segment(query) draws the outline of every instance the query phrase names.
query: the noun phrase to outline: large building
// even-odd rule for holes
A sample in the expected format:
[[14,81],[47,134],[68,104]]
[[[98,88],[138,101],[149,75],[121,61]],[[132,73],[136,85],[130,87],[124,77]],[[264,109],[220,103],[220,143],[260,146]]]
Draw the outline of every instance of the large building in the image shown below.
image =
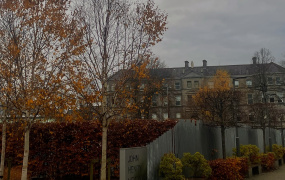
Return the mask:
[[[202,61],[202,66],[196,66],[191,62],[185,61],[184,67],[155,69],[156,74],[160,74],[163,75],[164,81],[164,85],[163,92],[153,95],[151,107],[149,111],[150,118],[155,119],[169,119],[167,118],[187,119],[191,118],[192,114],[189,104],[191,104],[192,96],[202,87],[206,85],[210,87],[215,84],[210,80],[215,74],[217,70],[224,70],[228,72],[231,78],[235,90],[244,91],[242,100],[243,106],[246,106],[254,103],[261,102],[263,98],[269,103],[274,103],[283,108],[285,83],[285,69],[279,65],[272,62],[264,64],[259,64],[254,56],[251,64],[233,65],[209,66],[208,67],[206,59]],[[265,92],[266,97],[262,97],[264,96],[262,92]]]

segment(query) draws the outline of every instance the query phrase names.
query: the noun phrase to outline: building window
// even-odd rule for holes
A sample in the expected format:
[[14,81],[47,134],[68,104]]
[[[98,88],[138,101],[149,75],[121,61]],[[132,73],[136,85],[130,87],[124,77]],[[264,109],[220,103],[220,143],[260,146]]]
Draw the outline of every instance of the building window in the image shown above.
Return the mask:
[[214,89],[214,82],[208,82],[208,87],[212,89],[213,87]]
[[199,81],[194,81],[194,88],[199,88]]
[[175,88],[176,90],[180,90],[181,86],[180,88],[180,82],[175,82]]
[[157,120],[157,114],[153,113],[152,115],[152,119]]
[[281,78],[280,77],[276,77],[276,85],[281,85]]
[[111,86],[111,91],[115,91],[115,85],[113,83]]
[[190,89],[192,88],[192,81],[187,81],[187,88]]
[[158,98],[156,94],[152,96],[152,106],[157,106],[157,100]]
[[252,122],[254,121],[254,115],[250,114],[249,115],[249,121]]
[[130,85],[128,83],[126,86],[126,90],[129,91],[132,89]]
[[163,119],[168,119],[168,113],[163,113]]
[[168,105],[168,97],[165,97],[163,100],[163,105],[166,106]]
[[253,104],[253,95],[252,94],[248,94],[248,104]]
[[190,105],[194,103],[193,100],[193,96],[192,95],[188,95],[187,97],[188,105]]
[[176,101],[175,105],[177,106],[181,106],[181,96],[175,96],[175,103]]
[[141,84],[139,88],[141,92],[142,91],[143,91],[145,87],[145,86],[144,82],[143,84]]
[[275,100],[274,97],[270,97],[269,99],[270,103],[274,103]]
[[263,103],[267,102],[267,100],[262,93],[261,98],[261,102]]
[[176,118],[179,119],[181,118],[181,113],[176,113]]
[[267,79],[268,83],[268,85],[273,85],[273,78],[272,77],[268,77]]
[[237,117],[236,117],[238,122],[241,122],[241,117],[238,113]]
[[252,87],[252,80],[246,80],[246,83],[247,87]]
[[234,80],[234,83],[235,87],[239,87],[239,81],[238,80]]
[[276,94],[278,99],[278,103],[282,103],[283,101],[283,93],[281,92],[277,92],[277,94]]

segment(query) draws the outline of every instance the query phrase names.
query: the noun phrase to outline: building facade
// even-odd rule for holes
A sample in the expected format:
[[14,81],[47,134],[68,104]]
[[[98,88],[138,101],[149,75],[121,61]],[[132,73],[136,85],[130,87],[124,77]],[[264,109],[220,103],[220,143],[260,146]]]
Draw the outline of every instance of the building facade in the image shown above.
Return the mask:
[[[168,118],[173,119],[190,119],[193,113],[191,110],[190,106],[192,102],[192,96],[196,94],[199,89],[204,86],[209,86],[210,88],[215,85],[211,80],[216,73],[217,70],[223,70],[228,72],[232,81],[231,87],[243,92],[242,105],[245,107],[252,104],[265,101],[269,103],[275,103],[278,107],[283,108],[284,104],[285,76],[285,69],[281,66],[272,62],[264,64],[258,64],[256,58],[254,57],[251,64],[232,65],[208,66],[206,60],[202,60],[202,66],[194,66],[193,62],[190,63],[186,60],[183,67],[173,68],[165,68],[152,70],[157,74],[162,74],[164,78],[162,90],[158,93],[152,95],[151,107],[149,110],[149,117],[153,119],[163,120]],[[112,81],[109,85],[112,86]]]

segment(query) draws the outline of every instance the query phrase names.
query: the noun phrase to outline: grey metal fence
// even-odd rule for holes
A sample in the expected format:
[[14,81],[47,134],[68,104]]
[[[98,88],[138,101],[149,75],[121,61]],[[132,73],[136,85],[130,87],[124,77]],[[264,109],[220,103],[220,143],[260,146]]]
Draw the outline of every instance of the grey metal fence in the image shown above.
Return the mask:
[[[181,158],[185,152],[189,152],[192,154],[199,152],[204,155],[206,159],[210,160],[213,159],[222,158],[221,132],[219,127],[210,127],[203,124],[202,122],[198,121],[197,122],[189,120],[180,120],[173,129],[168,131],[147,146],[147,175],[148,179],[158,179],[158,170],[160,161],[162,156],[166,153],[172,152],[176,154],[177,157]],[[240,139],[240,144],[253,144],[258,146],[261,152],[263,152],[262,130],[258,129],[253,129],[250,127],[240,127],[238,128]],[[235,148],[235,144],[236,132],[235,128],[226,129],[226,156],[232,156],[232,149]],[[282,144],[281,139],[281,130],[270,129],[272,144]],[[267,127],[266,132],[266,144],[268,145],[269,130]]]

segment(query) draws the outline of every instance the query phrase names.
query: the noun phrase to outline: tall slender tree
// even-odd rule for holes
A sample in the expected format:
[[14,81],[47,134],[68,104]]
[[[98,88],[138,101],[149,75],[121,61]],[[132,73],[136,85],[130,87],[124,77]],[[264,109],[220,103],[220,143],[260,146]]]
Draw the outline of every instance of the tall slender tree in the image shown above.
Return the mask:
[[13,110],[24,126],[24,154],[21,180],[27,180],[29,148],[29,138],[32,125],[40,120],[48,117],[50,106],[63,99],[61,95],[65,93],[63,86],[65,65],[66,61],[75,57],[79,54],[83,52],[84,46],[81,46],[82,31],[78,28],[76,21],[70,15],[68,10],[69,2],[66,0],[61,1],[53,0],[46,1],[44,0],[33,1],[29,0],[2,0],[0,8],[1,20],[1,32],[0,36],[2,60],[1,67],[1,71],[10,72],[5,74],[10,76],[6,90]]
[[[82,26],[86,28],[86,32],[84,39],[87,44],[87,48],[86,53],[82,56],[80,66],[78,62],[69,63],[75,65],[70,69],[72,73],[70,77],[72,84],[78,95],[78,99],[94,107],[92,113],[95,113],[102,123],[102,150],[101,173],[101,180],[106,179],[107,136],[108,126],[114,114],[121,113],[114,110],[118,100],[116,92],[110,95],[108,91],[108,80],[114,73],[120,70],[129,70],[138,65],[141,59],[148,59],[151,54],[151,47],[161,40],[163,34],[166,29],[166,14],[160,11],[154,4],[152,0],[142,3],[126,0],[85,0],[87,1],[77,2],[77,7],[82,14],[80,18]],[[121,71],[120,79],[116,80],[121,84],[125,81],[128,73],[125,71]],[[112,99],[113,103],[108,105],[108,98]],[[120,92],[120,87],[115,91]],[[82,77],[85,81],[81,81]],[[76,81],[75,77],[79,78]]]
[[[253,115],[254,121],[253,126],[257,128],[258,128],[258,126],[262,129],[263,133],[264,152],[266,152],[265,127],[269,127],[270,129],[270,124],[275,118],[274,113],[270,113],[270,111],[275,111],[275,106],[271,104],[268,104],[270,93],[268,92],[269,90],[269,86],[272,82],[269,81],[273,81],[272,76],[273,75],[272,66],[275,59],[270,50],[265,48],[262,48],[254,53],[253,62],[255,73],[253,76],[253,86],[254,88],[257,92],[255,96],[255,102],[251,107],[251,112]],[[269,144],[271,150],[271,139],[269,139]]]

